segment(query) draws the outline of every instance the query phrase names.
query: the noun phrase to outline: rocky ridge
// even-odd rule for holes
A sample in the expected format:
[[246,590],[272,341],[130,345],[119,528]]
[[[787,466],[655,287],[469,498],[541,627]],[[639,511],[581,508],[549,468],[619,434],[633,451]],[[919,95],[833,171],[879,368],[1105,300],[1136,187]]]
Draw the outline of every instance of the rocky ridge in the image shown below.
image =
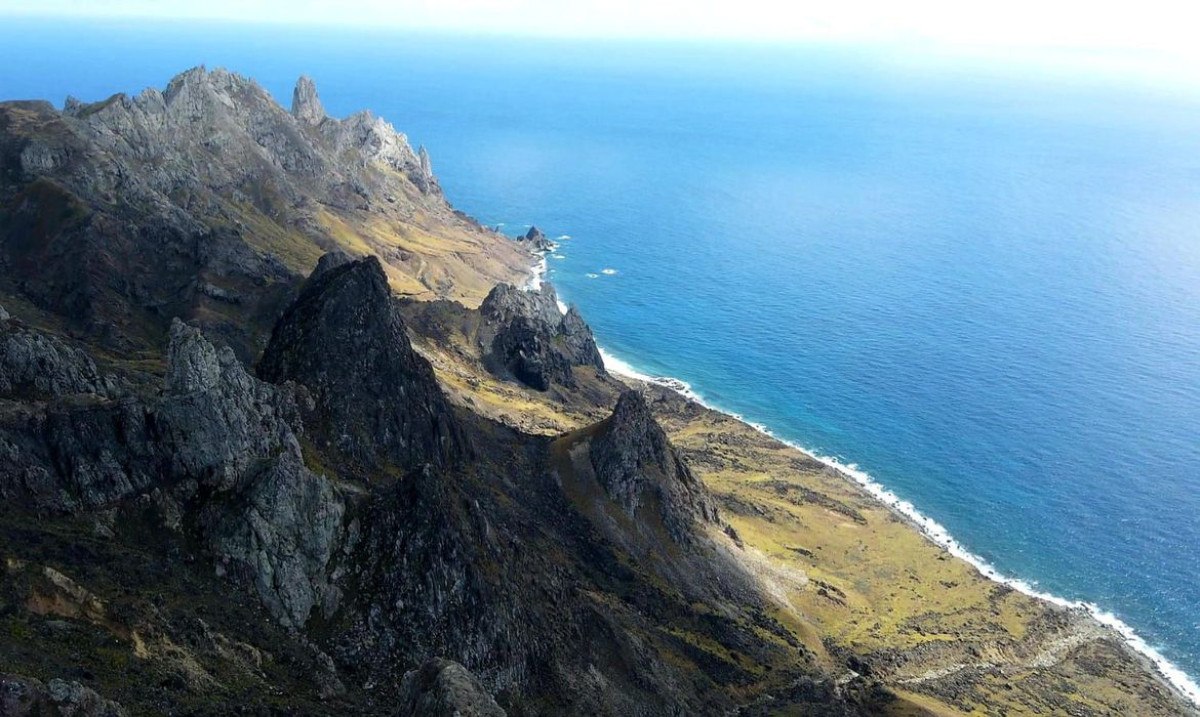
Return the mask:
[[[61,112],[45,102],[0,102],[0,292],[20,297],[26,318],[42,320],[47,311],[112,351],[157,355],[170,320],[177,316],[196,323],[231,345],[246,362],[254,359],[291,290],[311,269],[321,255],[333,249],[379,256],[392,288],[428,298],[445,296],[478,302],[495,281],[517,279],[530,263],[529,254],[453,211],[441,195],[427,153],[414,152],[404,135],[367,111],[340,120],[326,116],[311,79],[302,78],[295,88],[292,113],[283,109],[255,82],[226,71],[195,68],[172,79],[162,91],[151,88],[136,96],[120,94],[92,104],[69,99]],[[434,264],[417,259],[417,251],[430,240],[442,241],[448,253]]]
[[[1114,705],[1149,714],[1186,714],[1184,707],[1097,638],[1047,616],[1021,642],[1001,632],[1014,617],[977,618],[988,644],[1010,652],[976,659],[950,635],[926,640],[921,614],[896,630],[916,647],[880,649],[880,632],[917,574],[872,552],[894,540],[918,556],[929,548],[850,493],[789,482],[794,474],[811,481],[814,468],[707,418],[701,408],[649,389],[630,391],[605,373],[594,340],[578,312],[560,313],[552,287],[521,292],[502,276],[529,256],[448,209],[427,157],[387,124],[368,114],[328,118],[310,79],[298,82],[289,113],[244,77],[199,69],[174,78],[164,91],[54,109],[44,103],[0,103],[0,299],[0,384],[0,548],[6,580],[0,583],[0,706],[32,713],[321,714],[603,715],[932,713],[981,705],[1009,668],[1022,677],[1013,705],[1097,714]],[[547,436],[503,420],[508,411],[556,411],[574,426]],[[844,555],[876,567],[870,580],[844,580]],[[943,651],[968,666],[946,674],[922,667]],[[1079,655],[1086,671],[1062,672],[1057,651]],[[1016,610],[1003,595],[990,595],[981,610]],[[504,391],[504,411],[493,411],[484,388]],[[1036,642],[1045,631],[1063,635],[1060,647]],[[1078,701],[1065,683],[1089,687]],[[532,228],[524,244],[546,240]]]

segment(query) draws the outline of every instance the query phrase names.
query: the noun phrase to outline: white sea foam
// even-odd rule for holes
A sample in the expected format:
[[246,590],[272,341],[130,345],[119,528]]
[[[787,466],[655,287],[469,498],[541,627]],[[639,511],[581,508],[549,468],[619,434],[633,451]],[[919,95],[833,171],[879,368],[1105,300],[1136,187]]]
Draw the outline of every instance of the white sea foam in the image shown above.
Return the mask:
[[618,273],[616,269],[609,268],[601,269],[601,273],[605,275],[614,275]]
[[[1133,628],[1114,614],[1086,601],[1072,600],[1039,590],[1027,581],[1005,575],[981,557],[973,553],[954,538],[944,526],[922,513],[910,502],[901,498],[852,463],[844,463],[836,458],[822,455],[795,442],[779,437],[765,425],[751,421],[736,412],[724,409],[708,401],[687,382],[673,377],[655,376],[640,371],[631,364],[598,346],[605,368],[615,374],[668,388],[706,407],[728,415],[828,466],[859,485],[877,500],[915,525],[927,538],[956,557],[972,565],[984,577],[1007,586],[1032,597],[1046,601],[1061,607],[1086,613],[1098,622],[1114,631],[1133,650],[1150,661],[1168,683],[1193,704],[1200,706],[1200,685],[1136,633]],[[546,268],[544,256],[540,268],[535,268],[529,285],[536,281],[539,287]],[[559,298],[558,309],[565,314],[568,306]],[[597,278],[596,274],[589,273],[587,278]]]
[[943,525],[922,513],[910,502],[901,498],[855,465],[843,463],[835,458],[821,455],[799,444],[779,437],[764,425],[752,422],[740,415],[709,403],[686,382],[675,378],[648,375],[602,348],[600,352],[606,369],[615,374],[669,388],[709,408],[723,413],[746,423],[762,433],[796,449],[832,468],[859,485],[880,502],[910,521],[930,540],[954,556],[967,562],[977,569],[981,575],[1030,596],[1069,609],[1084,612],[1119,635],[1126,645],[1150,661],[1168,683],[1195,705],[1200,706],[1200,685],[1136,633],[1134,629],[1115,615],[1092,603],[1064,598],[1039,590],[1027,581],[1005,575],[956,540]]
[[554,254],[553,253],[552,258],[560,260],[567,258],[564,255],[560,254]]
[[526,290],[539,290],[543,282],[548,269],[548,263],[545,255],[541,255],[537,264],[531,270],[531,274],[524,287]]
[[569,240],[573,238],[569,235],[563,234],[556,238],[559,240]]

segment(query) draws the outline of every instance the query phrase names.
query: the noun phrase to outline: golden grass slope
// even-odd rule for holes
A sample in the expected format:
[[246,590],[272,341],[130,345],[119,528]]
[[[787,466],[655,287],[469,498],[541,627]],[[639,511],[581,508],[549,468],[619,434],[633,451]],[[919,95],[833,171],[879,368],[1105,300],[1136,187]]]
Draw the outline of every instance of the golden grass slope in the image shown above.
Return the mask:
[[[806,646],[832,675],[852,670],[876,676],[897,694],[894,714],[983,715],[1054,714],[1091,715],[1176,715],[1197,713],[1157,675],[1149,664],[1091,617],[1025,595],[983,577],[973,566],[950,555],[846,476],[738,420],[695,403],[670,390],[623,379],[646,390],[657,418],[698,476],[704,481],[745,544],[745,562],[779,603],[777,618]],[[429,359],[451,400],[488,417],[537,434],[558,435],[586,426],[607,415],[622,384],[616,380],[586,376],[580,383],[588,398],[559,391],[547,394],[495,379],[483,370],[468,340],[437,343],[415,336],[418,349]],[[594,396],[607,391],[610,401],[597,403]]]

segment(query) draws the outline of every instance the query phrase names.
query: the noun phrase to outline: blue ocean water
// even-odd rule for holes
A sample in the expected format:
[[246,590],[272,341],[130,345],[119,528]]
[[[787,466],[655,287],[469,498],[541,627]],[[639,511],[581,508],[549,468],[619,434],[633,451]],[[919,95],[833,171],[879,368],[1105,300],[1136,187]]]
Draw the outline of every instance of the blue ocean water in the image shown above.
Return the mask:
[[459,208],[514,233],[533,223],[563,239],[549,276],[590,321],[605,349],[644,372],[683,378],[708,401],[767,426],[780,436],[859,468],[949,530],[965,547],[1002,572],[1066,599],[1088,601],[1116,615],[1189,675],[1200,675],[1200,96],[1091,78],[901,60],[891,50],[588,43],[172,25],[55,25],[21,21],[0,26],[0,96],[93,99],[164,83],[176,71],[203,62],[253,76],[285,102],[297,74],[311,74],[332,114],[371,107],[429,149],[446,193]]

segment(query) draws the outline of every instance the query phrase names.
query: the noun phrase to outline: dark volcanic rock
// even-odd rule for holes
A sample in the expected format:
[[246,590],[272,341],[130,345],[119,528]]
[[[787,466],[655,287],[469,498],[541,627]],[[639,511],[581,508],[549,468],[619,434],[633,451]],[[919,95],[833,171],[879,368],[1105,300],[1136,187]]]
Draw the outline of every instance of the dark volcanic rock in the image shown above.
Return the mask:
[[424,717],[505,717],[505,713],[472,674],[458,663],[442,659],[430,659],[418,668],[407,673],[401,682],[398,712],[403,715],[420,715]]
[[91,358],[84,350],[72,346],[57,337],[32,329],[8,318],[6,312],[0,315],[0,397],[16,397],[59,396],[74,394],[88,394],[107,395],[115,392],[116,388],[111,378],[101,376]]
[[545,253],[555,250],[555,245],[537,226],[531,226],[527,233],[517,239],[521,243],[530,251],[537,253]]
[[106,699],[95,692],[77,682],[54,678],[45,683],[35,679],[12,675],[0,674],[0,715],[7,717],[123,717],[127,714],[120,704]]
[[[344,591],[350,600],[339,650],[340,662],[379,681],[401,668],[421,663],[431,655],[447,655],[473,670],[486,669],[490,689],[514,689],[529,680],[530,660],[541,648],[532,625],[556,620],[529,600],[532,595],[562,594],[555,575],[520,564],[516,528],[489,498],[486,486],[469,473],[437,472],[430,466],[380,489],[362,513],[362,534],[350,562],[355,568]],[[541,582],[535,593],[529,583]],[[498,574],[492,566],[507,566]]]
[[564,315],[559,311],[557,296],[552,286],[546,283],[536,290],[522,290],[507,284],[499,284],[491,291],[480,307],[482,322],[478,337],[488,369],[501,377],[510,376],[535,389],[545,391],[553,383],[570,386],[574,384],[572,366],[589,366],[603,374],[603,362],[590,329],[573,307]]
[[431,366],[413,350],[378,259],[372,257],[338,265],[338,258],[323,264],[304,286],[299,296],[279,320],[257,370],[264,379],[275,383],[294,381],[310,391],[316,406],[305,414],[313,436],[348,461],[349,471],[364,474],[387,463],[409,468],[431,463],[444,466],[462,449],[455,419],[435,379]]
[[608,496],[632,518],[644,521],[661,521],[677,542],[688,542],[692,539],[694,521],[717,524],[720,520],[716,506],[702,484],[691,472],[654,419],[642,395],[635,390],[629,390],[621,395],[612,415],[603,423],[591,442],[590,458],[595,475]]

